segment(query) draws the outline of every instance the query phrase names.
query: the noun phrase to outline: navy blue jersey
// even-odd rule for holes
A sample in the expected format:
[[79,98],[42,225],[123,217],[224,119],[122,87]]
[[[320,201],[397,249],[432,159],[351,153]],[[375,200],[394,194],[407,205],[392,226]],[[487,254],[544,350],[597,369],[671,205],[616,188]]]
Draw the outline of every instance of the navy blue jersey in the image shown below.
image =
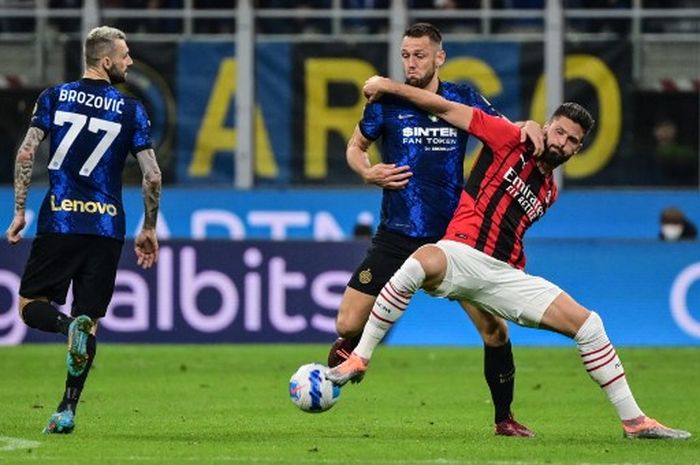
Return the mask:
[[50,137],[49,170],[50,186],[41,207],[38,223],[38,233],[81,234],[97,235],[123,240],[125,232],[125,221],[122,203],[122,171],[129,151],[133,154],[151,147],[150,124],[145,109],[137,100],[125,96],[106,81],[85,79],[45,89],[38,99],[30,125],[41,129]]
[[[394,163],[398,166],[409,165],[413,175],[402,190],[383,190],[380,228],[412,237],[442,237],[459,201],[464,181],[463,169],[468,133],[459,129],[419,108],[407,101],[387,94],[376,102],[366,105],[359,129],[366,138],[373,141],[382,136],[382,157],[384,163]],[[479,108],[490,114],[498,115],[494,108],[477,92],[470,86],[441,81],[437,93],[449,100]]]

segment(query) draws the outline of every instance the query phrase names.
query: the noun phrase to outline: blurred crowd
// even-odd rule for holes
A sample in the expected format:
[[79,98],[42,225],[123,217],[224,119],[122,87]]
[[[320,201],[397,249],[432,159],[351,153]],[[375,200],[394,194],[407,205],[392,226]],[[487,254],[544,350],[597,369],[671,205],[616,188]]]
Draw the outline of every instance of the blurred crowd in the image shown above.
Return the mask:
[[[343,18],[342,22],[342,33],[379,33],[388,30],[388,19],[363,16],[361,11],[384,10],[390,8],[390,0],[253,0],[254,7],[262,11],[256,22],[257,32],[265,34],[328,34],[333,32],[333,20],[330,16],[326,17],[309,14],[315,10],[329,10],[339,3],[342,9],[360,12],[357,16]],[[453,18],[443,12],[453,10],[476,10],[482,7],[482,0],[405,0],[409,10],[416,12],[420,19],[432,22],[444,32],[480,32],[480,20],[475,18]],[[220,14],[214,11],[210,17],[201,17],[193,20],[193,32],[199,34],[223,34],[235,32],[235,16],[232,10],[236,8],[237,0],[193,0],[193,8],[199,10],[222,10]],[[182,33],[184,29],[183,19],[176,17],[154,17],[145,14],[144,17],[126,17],[110,22],[127,32]],[[586,18],[568,21],[567,27],[572,30],[586,32],[607,32],[625,35],[630,29],[630,21],[625,18]],[[160,11],[183,9],[185,0],[99,0],[100,8]],[[644,19],[643,32],[700,32],[700,21],[692,19]],[[493,32],[539,32],[543,26],[541,18],[502,18],[494,20],[492,27]],[[563,7],[570,9],[627,9],[631,7],[632,0],[563,0]],[[11,18],[0,14],[0,32],[31,32],[35,29],[34,18]],[[491,7],[495,9],[542,10],[546,0],[491,0]],[[698,8],[698,0],[642,0],[643,8]],[[51,18],[50,23],[59,32],[79,32],[81,19],[76,18]],[[83,0],[48,0],[49,7],[55,9],[77,9],[83,7]],[[36,0],[0,0],[0,8],[34,8]],[[290,11],[289,17],[266,16],[264,10],[282,9]],[[431,13],[420,10],[434,10],[437,14],[430,18]]]

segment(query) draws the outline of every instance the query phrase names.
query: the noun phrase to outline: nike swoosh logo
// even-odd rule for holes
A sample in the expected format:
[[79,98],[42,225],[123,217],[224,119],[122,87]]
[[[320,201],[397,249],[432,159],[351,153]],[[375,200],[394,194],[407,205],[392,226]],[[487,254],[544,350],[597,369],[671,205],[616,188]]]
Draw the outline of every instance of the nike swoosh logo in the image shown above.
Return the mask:
[[290,395],[295,395],[304,388],[303,387],[299,385],[291,388],[290,389]]
[[403,120],[406,119],[411,118],[415,115],[409,114],[399,114],[398,117],[399,120]]

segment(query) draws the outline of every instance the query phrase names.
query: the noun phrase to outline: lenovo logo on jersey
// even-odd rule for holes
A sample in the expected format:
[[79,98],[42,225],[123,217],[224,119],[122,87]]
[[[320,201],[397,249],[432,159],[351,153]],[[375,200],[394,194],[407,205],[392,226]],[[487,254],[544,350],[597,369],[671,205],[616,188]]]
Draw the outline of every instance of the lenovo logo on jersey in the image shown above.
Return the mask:
[[116,205],[94,201],[86,201],[75,199],[63,199],[57,205],[55,196],[51,195],[50,200],[51,210],[57,212],[61,211],[66,212],[73,212],[93,214],[107,214],[113,217],[117,215],[118,211]]

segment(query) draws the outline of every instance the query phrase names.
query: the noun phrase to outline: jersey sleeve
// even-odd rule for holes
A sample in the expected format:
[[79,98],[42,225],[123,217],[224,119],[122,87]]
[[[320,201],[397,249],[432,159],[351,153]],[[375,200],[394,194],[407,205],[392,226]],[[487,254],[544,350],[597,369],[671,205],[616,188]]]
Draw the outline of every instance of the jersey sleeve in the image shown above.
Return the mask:
[[30,126],[39,128],[46,133],[50,131],[52,123],[51,113],[52,105],[52,93],[51,89],[46,89],[41,93],[36,102],[31,119]]
[[376,103],[369,103],[365,106],[362,119],[359,124],[359,128],[364,137],[372,141],[378,139],[381,134],[383,122],[383,117],[382,104]]
[[472,88],[469,88],[466,97],[466,104],[473,107],[478,108],[483,111],[487,114],[495,116],[502,116],[485,97]]
[[135,100],[134,116],[133,120],[134,128],[130,151],[134,155],[143,150],[152,148],[152,144],[150,130],[150,121],[145,109],[141,103]]
[[504,146],[508,146],[512,147],[520,143],[520,128],[508,120],[499,116],[490,115],[477,108],[474,108],[473,116],[468,131],[479,139],[495,153]]

